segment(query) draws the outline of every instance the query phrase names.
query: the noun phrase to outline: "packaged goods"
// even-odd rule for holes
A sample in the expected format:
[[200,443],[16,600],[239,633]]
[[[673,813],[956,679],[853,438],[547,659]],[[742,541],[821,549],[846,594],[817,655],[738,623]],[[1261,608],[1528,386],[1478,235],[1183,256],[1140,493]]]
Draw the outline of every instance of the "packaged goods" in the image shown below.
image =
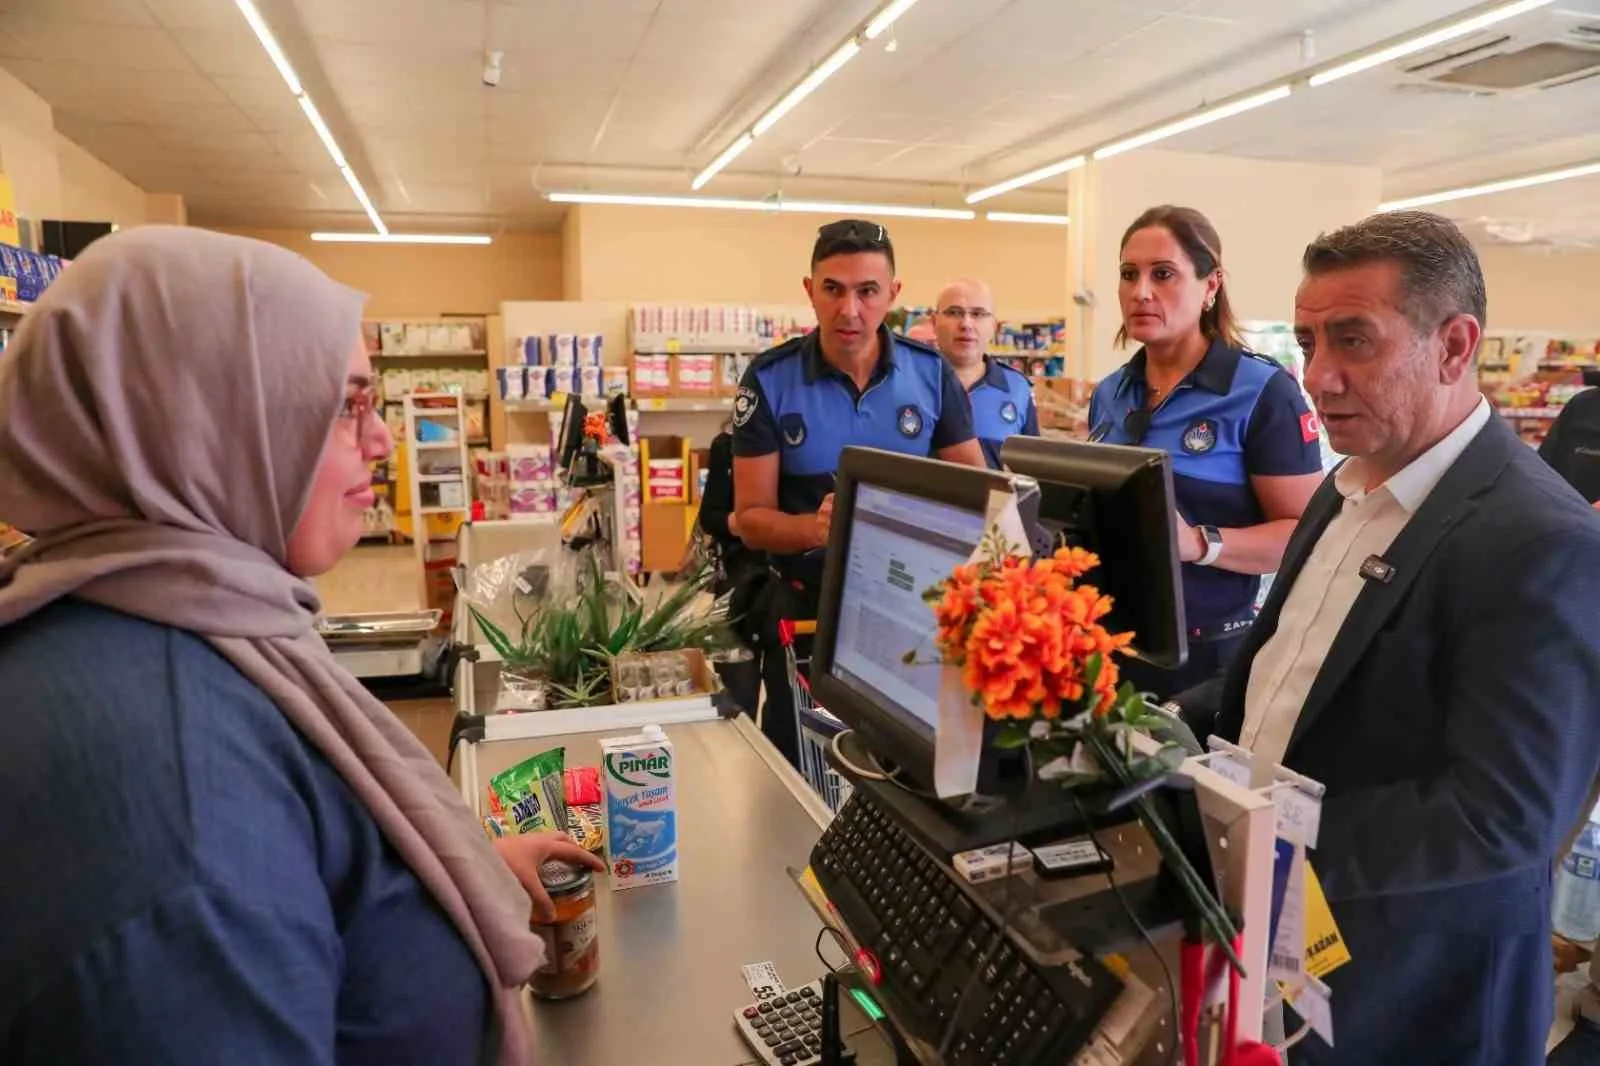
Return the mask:
[[566,829],[563,769],[565,748],[555,748],[539,754],[496,775],[491,780],[490,785],[510,827],[517,833]]

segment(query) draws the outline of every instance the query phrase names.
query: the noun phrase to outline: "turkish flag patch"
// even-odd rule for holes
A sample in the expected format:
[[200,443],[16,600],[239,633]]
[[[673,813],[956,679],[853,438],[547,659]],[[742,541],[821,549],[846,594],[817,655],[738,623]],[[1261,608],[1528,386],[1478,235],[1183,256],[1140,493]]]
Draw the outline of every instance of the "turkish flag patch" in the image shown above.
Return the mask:
[[1320,432],[1320,422],[1315,412],[1308,411],[1300,416],[1300,425],[1304,441],[1310,443],[1318,440]]

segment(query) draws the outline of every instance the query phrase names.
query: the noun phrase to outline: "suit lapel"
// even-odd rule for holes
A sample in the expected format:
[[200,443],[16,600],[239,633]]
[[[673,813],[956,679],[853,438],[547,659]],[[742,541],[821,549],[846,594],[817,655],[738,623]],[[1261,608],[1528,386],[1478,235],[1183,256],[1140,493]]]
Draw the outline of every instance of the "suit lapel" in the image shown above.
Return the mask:
[[1367,580],[1341,627],[1305,701],[1289,743],[1289,754],[1329,705],[1372,642],[1422,572],[1429,557],[1452,528],[1475,509],[1476,497],[1491,486],[1509,460],[1508,443],[1525,448],[1498,419],[1492,417],[1407,523],[1383,557],[1394,572],[1388,583]]

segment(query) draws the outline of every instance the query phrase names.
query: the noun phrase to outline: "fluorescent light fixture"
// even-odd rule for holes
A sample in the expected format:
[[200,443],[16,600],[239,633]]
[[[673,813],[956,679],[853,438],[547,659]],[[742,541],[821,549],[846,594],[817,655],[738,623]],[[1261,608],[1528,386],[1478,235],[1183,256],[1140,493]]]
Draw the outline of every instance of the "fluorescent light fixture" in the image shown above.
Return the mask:
[[340,167],[340,173],[344,178],[372,223],[377,233],[386,235],[389,231],[387,227],[373,205],[364,188],[352,169],[347,164]]
[[263,18],[251,0],[235,0],[236,5],[289,88],[318,137],[379,235],[388,234],[388,229],[347,160],[334,137]]
[[775,202],[757,200],[722,199],[706,197],[665,196],[576,192],[552,192],[547,194],[547,200],[558,203],[695,208],[758,211],[777,211]]
[[301,108],[336,165],[341,169],[345,168],[348,164],[334,138],[311,99],[308,95],[302,95],[297,98]]
[[483,234],[394,234],[338,232],[313,232],[310,239],[319,242],[343,243],[423,244],[438,245],[490,245],[493,237]]
[[1409,209],[1558,182],[1582,177],[1600,175],[1600,161],[1531,175],[1472,186],[1462,187],[1383,203],[1379,205],[1379,210],[1385,212]]
[[863,35],[869,41],[874,40],[889,28],[895,21],[915,4],[918,0],[892,0],[868,22]]
[[1309,79],[1311,87],[1318,87],[1455,39],[1548,5],[1554,0],[1516,0],[1471,17],[1448,24],[1440,28],[1402,41],[1312,75]]
[[691,188],[697,191],[701,188],[751,145],[754,139],[753,135],[746,133],[734,142],[693,180]]
[[1018,188],[1038,182],[1080,168],[1086,164],[1087,156],[1078,155],[1028,172],[1019,176],[981,189],[966,197],[967,204],[975,204]]
[[270,59],[294,95],[298,97],[304,95],[304,90],[296,74],[268,26],[251,0],[235,0],[237,6]]
[[975,219],[976,213],[969,210],[902,205],[800,200],[762,200],[576,192],[551,192],[546,195],[549,201],[559,203],[693,208],[794,213],[817,213],[843,215],[926,218],[965,221]]
[[996,222],[1035,224],[1065,226],[1070,225],[1070,216],[1066,215],[1010,212],[1001,211],[999,212],[987,212],[985,216],[986,220]]
[[1287,98],[1292,92],[1290,85],[1281,85],[1274,88],[1245,97],[1229,103],[1202,110],[1187,117],[1096,149],[1092,154],[1095,161],[1110,158],[1207,125]]
[[793,200],[783,200],[778,203],[778,210],[787,213],[816,213],[859,216],[870,218],[874,216],[923,218],[966,221],[974,219],[977,213],[970,210],[912,206]]
[[772,128],[775,124],[860,52],[861,46],[855,38],[851,38],[814,69],[800,82],[756,121],[750,131],[752,136],[759,137]]

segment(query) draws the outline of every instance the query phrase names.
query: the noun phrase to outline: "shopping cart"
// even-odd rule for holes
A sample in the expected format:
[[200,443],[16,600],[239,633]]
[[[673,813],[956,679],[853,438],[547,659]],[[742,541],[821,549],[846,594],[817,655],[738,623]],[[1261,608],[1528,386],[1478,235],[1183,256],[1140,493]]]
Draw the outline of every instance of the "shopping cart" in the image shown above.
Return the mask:
[[834,738],[846,728],[843,723],[814,701],[808,680],[801,668],[809,667],[809,657],[802,658],[798,655],[795,637],[815,635],[815,621],[796,621],[784,619],[779,626],[780,643],[784,646],[787,673],[792,693],[798,728],[801,770],[808,783],[822,798],[830,810],[836,813],[851,794],[853,786],[827,764],[827,752]]

